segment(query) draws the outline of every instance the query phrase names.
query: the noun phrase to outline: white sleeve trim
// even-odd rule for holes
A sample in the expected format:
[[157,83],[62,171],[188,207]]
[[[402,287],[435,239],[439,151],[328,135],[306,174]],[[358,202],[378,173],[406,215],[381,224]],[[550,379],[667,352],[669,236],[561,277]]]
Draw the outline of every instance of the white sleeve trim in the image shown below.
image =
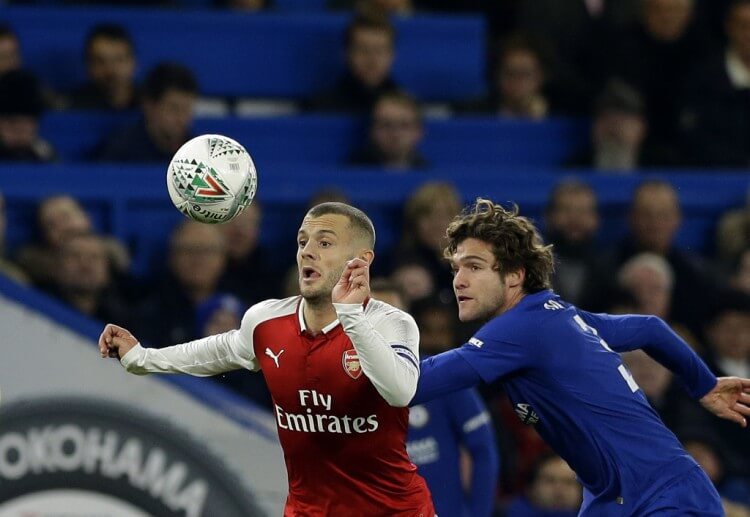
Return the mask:
[[419,333],[415,322],[409,315],[394,308],[384,311],[381,307],[367,314],[360,304],[334,304],[338,317],[346,333],[352,342],[357,353],[363,372],[372,383],[380,394],[391,406],[406,407],[415,394],[419,375]]

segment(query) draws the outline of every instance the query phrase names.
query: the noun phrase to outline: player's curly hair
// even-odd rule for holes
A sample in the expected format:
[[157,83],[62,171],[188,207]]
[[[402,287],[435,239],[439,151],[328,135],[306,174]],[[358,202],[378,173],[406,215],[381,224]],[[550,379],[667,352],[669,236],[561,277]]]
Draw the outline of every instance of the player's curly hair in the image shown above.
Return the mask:
[[473,238],[489,243],[492,247],[497,266],[501,276],[510,271],[525,270],[524,291],[534,293],[551,287],[551,276],[554,270],[554,259],[551,245],[544,244],[538,231],[532,222],[525,217],[519,215],[519,208],[514,204],[509,210],[487,199],[477,198],[476,202],[467,208],[451,222],[447,229],[448,244],[444,251],[445,258],[450,258],[455,252],[459,244],[466,239]]

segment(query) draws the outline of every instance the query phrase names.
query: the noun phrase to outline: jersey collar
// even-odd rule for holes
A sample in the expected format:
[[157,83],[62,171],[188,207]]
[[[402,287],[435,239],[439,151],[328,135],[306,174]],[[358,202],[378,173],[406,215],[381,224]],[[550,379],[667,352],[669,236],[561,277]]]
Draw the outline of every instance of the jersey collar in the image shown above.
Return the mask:
[[[300,332],[302,334],[307,332],[307,328],[304,320],[303,311],[304,298],[300,297],[300,302],[297,310]],[[322,328],[322,333],[327,334],[338,326],[340,322],[337,318],[334,321]]]

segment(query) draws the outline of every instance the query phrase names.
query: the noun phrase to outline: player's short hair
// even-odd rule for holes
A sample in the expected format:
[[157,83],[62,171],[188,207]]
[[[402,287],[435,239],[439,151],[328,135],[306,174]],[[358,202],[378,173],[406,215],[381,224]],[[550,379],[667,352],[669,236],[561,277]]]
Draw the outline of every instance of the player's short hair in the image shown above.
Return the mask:
[[573,194],[584,193],[589,194],[593,197],[595,205],[597,200],[595,191],[590,185],[580,180],[574,179],[568,179],[557,183],[553,188],[550,194],[545,210],[546,214],[551,214],[558,208],[558,204],[561,197],[567,194]]
[[160,101],[168,91],[175,90],[191,94],[198,94],[198,84],[193,73],[186,67],[180,64],[165,62],[157,65],[149,72],[144,82],[142,91],[143,97],[152,101]]
[[532,222],[527,218],[519,215],[518,207],[514,204],[509,210],[487,199],[477,198],[476,202],[467,208],[451,222],[447,230],[448,244],[444,252],[446,258],[450,258],[455,252],[459,244],[466,239],[474,238],[490,244],[501,275],[521,269],[525,269],[525,278],[523,288],[528,294],[551,288],[551,276],[554,270],[554,259],[551,245],[544,244],[538,231]]
[[374,226],[370,218],[361,210],[353,206],[339,202],[324,202],[313,207],[307,212],[307,216],[316,218],[328,214],[333,214],[345,216],[349,221],[351,229],[365,240],[370,248],[374,248],[376,238]]
[[366,11],[358,14],[354,17],[346,28],[345,43],[348,50],[354,42],[354,35],[357,31],[362,30],[380,31],[387,34],[392,46],[395,46],[396,34],[395,30],[388,17],[380,13]]
[[87,34],[84,45],[84,57],[88,58],[94,42],[98,39],[103,39],[117,41],[127,45],[132,55],[134,52],[134,44],[130,33],[121,25],[114,23],[102,23],[94,26]]

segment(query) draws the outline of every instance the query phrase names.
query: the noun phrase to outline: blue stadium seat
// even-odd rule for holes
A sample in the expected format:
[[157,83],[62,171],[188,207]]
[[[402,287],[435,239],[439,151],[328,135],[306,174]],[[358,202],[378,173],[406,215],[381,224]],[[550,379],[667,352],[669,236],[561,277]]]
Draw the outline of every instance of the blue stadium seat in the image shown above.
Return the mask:
[[[199,79],[202,93],[210,96],[285,98],[305,98],[332,86],[343,67],[343,38],[348,14],[285,14],[272,12],[256,14],[217,11],[125,9],[95,7],[77,8],[31,8],[13,7],[3,9],[3,20],[16,29],[22,43],[25,63],[58,90],[68,91],[84,79],[83,44],[87,32],[95,23],[108,22],[122,23],[132,34],[137,48],[140,77],[156,63],[165,60],[178,61],[192,68]],[[398,55],[393,73],[406,88],[423,100],[461,100],[481,94],[484,88],[485,23],[478,17],[424,16],[398,20]]]
[[[586,122],[581,120],[556,119],[540,122],[501,120],[494,118],[461,118],[445,120],[427,120],[426,135],[422,150],[429,161],[437,167],[448,166],[506,167],[553,166],[561,163],[581,146],[587,137]],[[294,163],[334,166],[346,162],[351,153],[363,142],[366,133],[363,121],[345,116],[314,116],[310,115],[263,118],[209,118],[195,120],[194,134],[214,133],[225,134],[243,143],[259,163],[275,164]],[[121,125],[135,119],[135,115],[115,115],[92,112],[64,113],[50,113],[44,118],[41,130],[43,135],[52,142],[64,160],[72,161],[85,159],[104,136]]]

